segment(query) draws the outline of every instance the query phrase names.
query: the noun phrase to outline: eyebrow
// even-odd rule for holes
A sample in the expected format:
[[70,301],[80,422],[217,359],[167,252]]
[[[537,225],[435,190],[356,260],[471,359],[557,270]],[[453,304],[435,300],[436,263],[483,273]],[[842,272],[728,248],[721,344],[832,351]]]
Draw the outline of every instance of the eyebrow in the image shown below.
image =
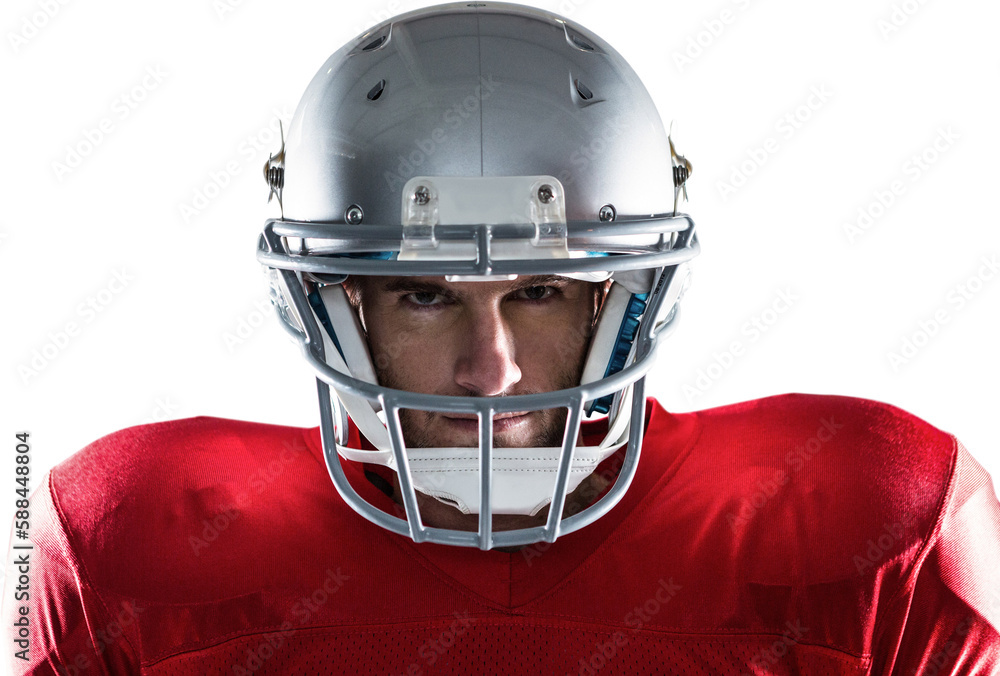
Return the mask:
[[383,290],[390,292],[426,292],[441,293],[445,291],[444,287],[435,282],[422,280],[406,277],[391,278],[383,286]]
[[[392,278],[384,284],[383,290],[394,293],[403,292],[412,293],[417,292],[446,293],[450,291],[438,282],[422,279],[402,276]],[[567,285],[571,280],[567,278],[555,275],[531,275],[529,276],[520,276],[511,282],[511,290],[527,288],[535,286],[554,285]]]

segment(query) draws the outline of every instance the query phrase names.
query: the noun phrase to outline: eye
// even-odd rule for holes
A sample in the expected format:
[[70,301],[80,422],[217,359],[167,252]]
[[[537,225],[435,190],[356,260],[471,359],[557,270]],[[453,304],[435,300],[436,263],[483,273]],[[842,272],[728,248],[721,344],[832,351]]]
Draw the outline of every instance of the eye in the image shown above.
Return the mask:
[[519,298],[520,297],[530,301],[537,301],[546,299],[555,293],[555,288],[550,286],[529,286],[518,291]]
[[428,291],[421,291],[408,294],[403,298],[416,306],[427,307],[442,304],[445,298],[440,294]]

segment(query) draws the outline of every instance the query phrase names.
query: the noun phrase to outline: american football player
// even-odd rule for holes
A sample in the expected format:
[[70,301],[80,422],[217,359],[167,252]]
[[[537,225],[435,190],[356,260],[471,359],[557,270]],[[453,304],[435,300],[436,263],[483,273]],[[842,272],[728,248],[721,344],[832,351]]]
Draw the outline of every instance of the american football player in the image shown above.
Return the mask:
[[[263,674],[864,674],[999,673],[1000,654],[1000,509],[988,475],[956,438],[891,405],[848,397],[788,394],[693,413],[673,414],[645,395],[645,379],[678,319],[690,262],[700,251],[694,220],[680,210],[693,167],[675,147],[643,82],[615,49],[589,29],[546,10],[489,1],[440,5],[399,15],[363,33],[333,54],[315,75],[263,173],[281,216],[267,220],[256,249],[281,326],[315,373],[321,425],[307,430],[202,417],[131,428],[99,440],[56,468],[35,497],[37,594],[28,619],[41,634],[24,673]],[[17,641],[18,611],[7,608],[4,623]]]

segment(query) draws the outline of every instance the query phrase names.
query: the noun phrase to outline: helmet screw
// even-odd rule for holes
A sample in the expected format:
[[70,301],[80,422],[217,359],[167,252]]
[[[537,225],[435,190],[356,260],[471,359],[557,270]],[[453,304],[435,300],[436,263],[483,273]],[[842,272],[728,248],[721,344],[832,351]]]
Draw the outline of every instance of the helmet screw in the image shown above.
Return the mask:
[[602,222],[610,222],[615,220],[616,216],[616,211],[612,204],[607,204],[602,206],[599,213],[599,217]]
[[361,223],[363,216],[363,210],[357,205],[352,205],[345,211],[345,219],[348,224],[355,225]]
[[544,184],[539,187],[537,195],[539,200],[543,203],[547,204],[552,202],[555,198],[552,186],[548,184]]
[[430,199],[430,190],[425,186],[422,185],[417,187],[413,194],[412,199],[415,203],[422,206],[427,204]]

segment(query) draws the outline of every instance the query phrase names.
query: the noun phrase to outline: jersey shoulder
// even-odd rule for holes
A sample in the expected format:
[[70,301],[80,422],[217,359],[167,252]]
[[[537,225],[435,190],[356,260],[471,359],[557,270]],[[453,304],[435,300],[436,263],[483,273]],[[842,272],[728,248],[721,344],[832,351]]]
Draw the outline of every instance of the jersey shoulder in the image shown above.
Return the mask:
[[[135,587],[126,591],[136,593],[148,582],[143,575],[166,567],[181,575],[207,570],[217,558],[219,564],[239,546],[248,556],[257,539],[253,534],[284,520],[291,528],[296,525],[286,512],[296,510],[295,496],[308,496],[312,488],[328,490],[326,470],[305,442],[304,429],[208,417],[199,417],[127,428],[98,439],[52,469],[47,488],[57,517],[66,533],[67,544],[84,567],[90,569],[95,585],[108,588]],[[300,489],[283,510],[275,508],[291,477],[295,477]]]
[[[885,403],[853,397],[803,394],[785,394],[697,412],[701,433],[692,458],[711,483],[731,535],[742,541],[800,557],[807,565],[800,570],[824,570],[838,561],[859,572],[896,558],[911,559],[917,556],[934,531],[953,481],[958,445],[954,437],[906,411]],[[826,571],[841,576],[845,571]]]
[[[890,480],[921,483],[938,478],[938,482],[947,475],[956,455],[957,443],[954,437],[905,410],[883,402],[854,397],[795,393],[773,396],[709,409],[695,413],[709,441],[725,439],[738,443],[732,450],[741,452],[746,462],[777,461],[789,472],[803,471],[811,463],[824,470],[850,461],[855,472],[876,473],[884,485]],[[940,484],[929,493],[939,494]]]
[[202,416],[121,429],[96,440],[53,468],[51,481],[62,509],[72,517],[102,519],[136,501],[174,497],[184,494],[189,498],[205,499],[203,492],[211,486],[249,479],[254,470],[268,465],[278,454],[275,449],[285,449],[285,458],[308,453],[302,429],[298,428]]

